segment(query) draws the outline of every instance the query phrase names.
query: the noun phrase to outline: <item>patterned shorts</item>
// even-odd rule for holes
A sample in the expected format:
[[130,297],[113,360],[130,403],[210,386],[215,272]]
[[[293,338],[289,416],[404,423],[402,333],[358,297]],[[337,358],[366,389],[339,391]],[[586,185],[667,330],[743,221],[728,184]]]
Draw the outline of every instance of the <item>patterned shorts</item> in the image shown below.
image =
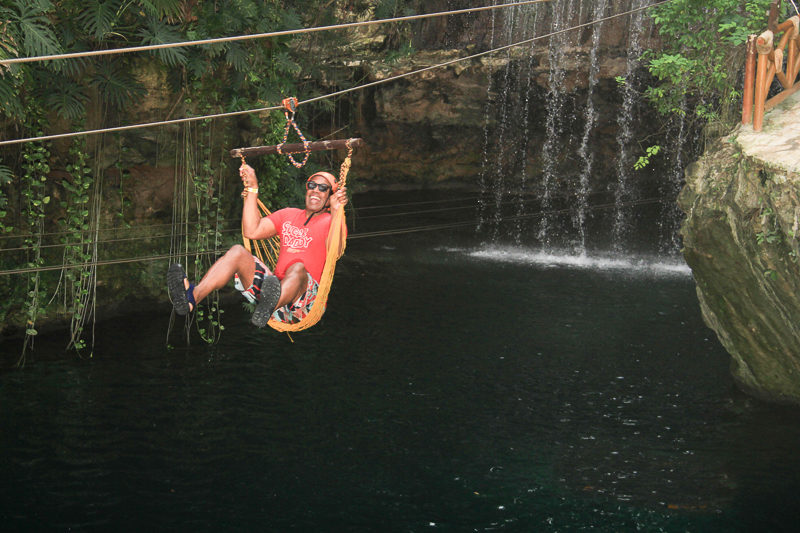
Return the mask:
[[[299,322],[308,315],[316,298],[318,290],[318,283],[312,278],[310,274],[307,274],[308,282],[305,293],[298,298],[295,302],[286,305],[276,310],[272,315],[272,319],[289,324]],[[253,282],[249,287],[245,289],[237,274],[234,275],[234,282],[236,290],[240,291],[245,298],[252,303],[256,303],[261,291],[261,285],[265,277],[273,274],[265,264],[255,256],[253,256],[255,263],[255,272]]]

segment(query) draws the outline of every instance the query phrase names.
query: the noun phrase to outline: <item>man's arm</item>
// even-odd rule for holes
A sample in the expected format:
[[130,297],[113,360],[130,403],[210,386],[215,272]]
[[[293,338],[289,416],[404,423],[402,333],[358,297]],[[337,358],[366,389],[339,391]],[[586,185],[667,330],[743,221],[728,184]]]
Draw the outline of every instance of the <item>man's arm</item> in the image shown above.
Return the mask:
[[[330,202],[331,214],[340,209],[347,204],[348,200],[346,193],[346,187],[341,187],[336,193],[332,194],[330,198]],[[329,244],[326,238],[326,250]]]
[[[269,238],[276,235],[276,229],[273,223],[266,217],[261,217],[258,207],[257,194],[249,191],[243,202],[242,223],[242,230],[244,238],[253,239],[262,239]],[[258,182],[254,169],[247,164],[243,164],[240,168],[239,173],[245,188],[258,189]]]

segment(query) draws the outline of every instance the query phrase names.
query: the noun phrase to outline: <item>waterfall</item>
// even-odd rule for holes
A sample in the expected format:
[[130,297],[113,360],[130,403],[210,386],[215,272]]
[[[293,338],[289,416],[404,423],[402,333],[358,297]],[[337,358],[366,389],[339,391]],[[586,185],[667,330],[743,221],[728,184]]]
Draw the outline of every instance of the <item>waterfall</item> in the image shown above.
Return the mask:
[[[478,224],[477,231],[480,231],[486,223],[486,212],[487,208],[485,199],[488,185],[487,182],[487,174],[489,171],[489,149],[490,127],[490,114],[492,106],[492,95],[493,81],[491,70],[488,68],[487,95],[486,104],[484,110],[484,138],[481,167],[479,178],[479,185],[480,193],[478,203]],[[489,48],[494,48],[495,44],[495,32],[496,10],[491,10],[491,18]],[[491,5],[496,5],[498,0],[493,0]]]
[[[529,118],[530,112],[530,99],[533,80],[533,73],[536,47],[537,43],[533,42],[528,53],[526,74],[525,78],[524,99],[522,118],[523,134],[516,151],[521,160],[521,167],[519,172],[520,180],[514,197],[515,209],[515,221],[513,237],[515,244],[520,245],[522,241],[523,226],[522,217],[525,212],[525,192],[528,185],[527,175],[528,167],[528,143],[530,132]],[[523,40],[538,35],[537,31],[540,11],[540,6],[534,6],[530,34],[524,33]],[[523,23],[523,27],[527,29],[529,25]]]
[[[680,103],[680,112],[676,119],[677,125],[670,129],[675,134],[668,146],[669,152],[672,156],[668,174],[662,182],[658,192],[662,198],[676,198],[683,185],[683,171],[685,166],[684,157],[684,147],[686,143],[688,134],[686,124],[687,103],[685,96]],[[659,251],[663,254],[675,254],[680,248],[678,229],[683,215],[676,202],[663,202],[659,220]]]
[[[499,96],[499,100],[496,106],[499,120],[496,137],[496,160],[493,170],[494,177],[493,184],[494,214],[492,240],[496,241],[499,236],[499,232],[503,216],[502,208],[506,185],[506,167],[504,163],[507,156],[506,143],[506,131],[508,124],[508,98],[510,86],[510,71],[512,64],[511,49],[507,49],[502,87]],[[517,8],[512,8],[504,19],[506,34],[505,44],[512,43],[515,23],[517,19]]]
[[[616,167],[617,179],[614,192],[615,212],[612,233],[612,249],[618,253],[623,251],[624,240],[630,229],[630,210],[627,204],[636,199],[636,191],[631,183],[631,172],[633,164],[630,147],[633,136],[633,118],[634,106],[637,102],[638,98],[636,71],[640,64],[639,60],[643,51],[641,45],[643,11],[639,11],[631,15],[629,26],[629,35],[625,79],[622,88],[623,100],[618,119],[618,126],[617,145],[619,154]],[[643,7],[647,0],[633,0],[631,8]]]
[[[578,150],[578,154],[583,166],[578,182],[578,187],[576,193],[576,207],[574,224],[579,234],[579,247],[578,252],[582,255],[586,255],[586,219],[590,186],[589,181],[592,174],[594,155],[589,146],[591,136],[598,118],[593,99],[599,70],[598,59],[598,52],[602,23],[598,23],[592,27],[592,44],[589,55],[589,76],[585,112],[584,116],[585,122],[580,146]],[[606,0],[599,0],[595,5],[592,15],[593,21],[602,18],[606,7]]]
[[[644,10],[617,19],[613,24],[600,22],[575,31],[561,31],[612,14],[644,7],[653,0],[628,0],[624,2],[573,0],[554,0],[544,5],[511,7],[491,19],[490,47],[494,47],[553,32],[545,49],[544,40],[534,42],[524,54],[518,49],[504,51],[495,61],[498,67],[488,81],[487,100],[484,110],[484,147],[480,172],[479,229],[487,241],[496,244],[509,240],[519,246],[537,243],[546,255],[565,249],[578,256],[584,256],[601,241],[609,242],[612,253],[623,253],[638,245],[634,237],[644,237],[661,254],[674,252],[678,246],[677,231],[681,215],[672,201],[665,202],[660,215],[652,213],[649,225],[634,227],[634,203],[648,190],[674,201],[681,186],[690,126],[685,120],[674,120],[667,131],[654,142],[664,146],[659,165],[669,156],[666,174],[660,169],[657,181],[640,179],[645,176],[632,168],[639,148],[635,141],[649,126],[643,123],[650,120],[639,95],[642,83],[640,59],[652,28]],[[611,113],[606,110],[614,90],[621,101]],[[605,47],[622,51],[621,61],[605,55]],[[616,35],[627,27],[627,35],[621,45]],[[615,87],[612,76],[618,74],[625,81]],[[591,201],[602,193],[607,198]],[[654,166],[643,172],[654,173]]]
[[[551,37],[548,50],[549,68],[547,100],[546,136],[541,155],[542,162],[541,207],[542,216],[538,233],[538,237],[543,249],[547,250],[550,246],[550,235],[552,200],[557,174],[557,163],[559,155],[560,138],[563,132],[563,122],[562,113],[565,96],[565,72],[563,64],[564,50],[568,43],[568,33],[561,33]],[[552,32],[556,32],[565,28],[574,15],[574,0],[561,0],[553,6]]]

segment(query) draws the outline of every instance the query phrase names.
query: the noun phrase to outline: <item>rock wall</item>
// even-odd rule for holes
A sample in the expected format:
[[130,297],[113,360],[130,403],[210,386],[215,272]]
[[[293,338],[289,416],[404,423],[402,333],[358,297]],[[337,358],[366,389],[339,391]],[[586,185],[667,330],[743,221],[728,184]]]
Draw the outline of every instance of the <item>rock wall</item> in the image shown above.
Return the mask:
[[687,216],[681,230],[684,246],[684,256],[694,275],[698,297],[705,321],[715,332],[732,358],[731,371],[738,384],[751,393],[770,401],[800,404],[800,267],[798,263],[798,234],[800,211],[800,173],[775,166],[764,160],[749,155],[737,142],[737,132],[711,147],[700,160],[689,166],[686,172],[686,184],[679,197],[679,204]]
[[[516,136],[513,152],[528,155],[527,174],[539,175],[541,146],[546,142],[545,124],[551,100],[552,69],[557,69],[564,80],[556,88],[564,129],[554,144],[567,147],[580,142],[589,85],[591,51],[597,59],[597,81],[591,92],[598,119],[591,140],[599,177],[614,175],[613,164],[619,149],[616,140],[623,91],[614,78],[627,75],[630,26],[635,23],[641,48],[659,46],[646,16],[636,21],[628,16],[608,20],[599,26],[599,39],[593,43],[591,26],[564,33],[554,44],[548,38],[410,76],[341,97],[337,115],[320,114],[311,129],[316,138],[334,133],[333,124],[347,126],[348,134],[366,138],[370,148],[358,154],[355,167],[361,188],[477,186],[485,146],[495,153],[500,130]],[[343,49],[314,49],[326,71],[322,78],[315,80],[322,92],[335,92],[345,79],[351,85],[375,82],[549,33],[554,30],[586,23],[601,14],[593,12],[596,2],[555,1],[548,4],[426,20],[410,24],[405,33],[393,34],[382,27],[351,32]],[[650,133],[653,115],[644,102],[636,101],[634,135]],[[640,4],[635,0],[605,1],[602,16],[624,12]],[[452,0],[431,2],[424,7],[425,13],[468,7]],[[562,175],[569,175],[577,164],[565,155],[560,160]],[[411,46],[406,55],[393,52],[405,38]],[[643,83],[645,68],[636,64],[638,83]],[[524,107],[527,123],[521,122]]]

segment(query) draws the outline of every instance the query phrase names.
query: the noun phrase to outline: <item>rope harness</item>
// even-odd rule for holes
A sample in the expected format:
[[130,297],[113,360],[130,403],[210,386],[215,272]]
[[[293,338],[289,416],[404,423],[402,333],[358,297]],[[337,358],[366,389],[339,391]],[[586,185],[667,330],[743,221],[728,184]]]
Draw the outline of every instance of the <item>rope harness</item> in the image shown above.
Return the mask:
[[301,164],[296,161],[291,153],[286,154],[290,162],[298,169],[302,168],[307,162],[309,158],[310,152],[308,148],[310,143],[302,133],[294,119],[298,102],[294,96],[283,100],[282,104],[284,108],[284,115],[286,119],[286,124],[282,142],[276,146],[278,154],[283,155],[282,148],[287,142],[290,131],[290,127],[293,127],[296,132],[303,143],[305,156]]

